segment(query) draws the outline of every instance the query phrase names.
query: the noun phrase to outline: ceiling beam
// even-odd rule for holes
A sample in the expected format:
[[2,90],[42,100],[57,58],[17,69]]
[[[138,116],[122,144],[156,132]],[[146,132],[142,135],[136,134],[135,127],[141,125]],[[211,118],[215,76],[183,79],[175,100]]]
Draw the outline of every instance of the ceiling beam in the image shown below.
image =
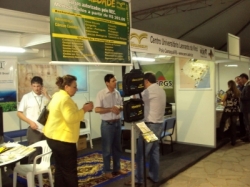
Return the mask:
[[180,39],[189,34],[196,29],[201,26],[212,20],[218,16],[222,14],[231,8],[232,8],[238,4],[242,2],[242,0],[238,0],[226,8],[219,12],[213,15],[207,19],[203,21],[199,24],[192,28],[187,31],[177,38]]
[[44,16],[33,14],[23,12],[0,8],[0,18],[1,22],[0,26],[0,30],[5,31],[11,32],[26,33],[45,34],[50,34],[50,19],[48,16]]
[[21,47],[30,47],[36,45],[47,43],[50,43],[51,39],[50,40],[50,35],[48,34],[49,35],[33,34],[25,34],[21,36],[21,39],[20,43]]
[[[167,4],[166,4],[150,8],[138,11],[132,13],[132,18],[134,23],[140,21],[147,20],[164,16],[173,14],[185,12],[195,10],[209,7],[219,3],[222,4],[233,2],[237,1],[235,0],[220,0],[220,2],[219,2],[216,0],[210,1],[212,0],[188,0],[182,1],[184,0],[176,2]],[[242,1],[244,0],[239,0]]]

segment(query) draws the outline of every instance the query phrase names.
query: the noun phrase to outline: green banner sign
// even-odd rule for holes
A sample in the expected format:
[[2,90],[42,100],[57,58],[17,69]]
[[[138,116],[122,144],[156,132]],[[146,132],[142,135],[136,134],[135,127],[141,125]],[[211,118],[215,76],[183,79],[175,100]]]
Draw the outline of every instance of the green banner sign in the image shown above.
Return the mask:
[[50,0],[50,25],[51,35],[52,61],[82,62],[97,63],[131,63],[130,54],[129,33],[130,35],[130,16],[129,3],[121,0]]

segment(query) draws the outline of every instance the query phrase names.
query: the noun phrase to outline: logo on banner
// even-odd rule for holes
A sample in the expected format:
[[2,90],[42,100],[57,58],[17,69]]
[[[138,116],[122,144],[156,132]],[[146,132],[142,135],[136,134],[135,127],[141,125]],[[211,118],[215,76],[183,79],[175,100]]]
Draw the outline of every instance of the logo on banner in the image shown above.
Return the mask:
[[157,79],[157,84],[164,89],[173,89],[173,81],[171,80],[166,80],[166,79],[161,72],[157,72],[158,77],[156,77]]
[[0,61],[0,69],[4,69],[5,65],[5,61]]
[[210,50],[209,52],[208,49],[204,48],[201,47],[200,50],[200,56],[204,58],[208,58],[209,55],[210,59],[212,59],[214,55],[211,49]]
[[[134,48],[138,49],[147,50],[148,48],[148,46],[147,45],[143,45],[142,42],[143,39],[147,39],[148,38],[148,34],[147,33],[143,33],[139,35],[136,33],[131,33],[130,35],[131,47]],[[131,41],[134,37],[137,41],[136,43],[132,41]]]
[[122,10],[126,10],[126,6],[125,2],[121,2],[117,1],[116,4],[116,8]]

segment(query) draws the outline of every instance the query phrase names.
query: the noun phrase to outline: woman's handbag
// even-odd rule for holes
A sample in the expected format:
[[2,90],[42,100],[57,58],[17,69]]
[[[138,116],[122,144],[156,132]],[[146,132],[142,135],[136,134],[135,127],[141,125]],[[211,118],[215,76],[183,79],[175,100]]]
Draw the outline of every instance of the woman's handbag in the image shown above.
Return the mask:
[[49,114],[49,109],[48,111],[47,107],[49,103],[46,105],[45,105],[40,114],[37,120],[40,124],[45,125]]

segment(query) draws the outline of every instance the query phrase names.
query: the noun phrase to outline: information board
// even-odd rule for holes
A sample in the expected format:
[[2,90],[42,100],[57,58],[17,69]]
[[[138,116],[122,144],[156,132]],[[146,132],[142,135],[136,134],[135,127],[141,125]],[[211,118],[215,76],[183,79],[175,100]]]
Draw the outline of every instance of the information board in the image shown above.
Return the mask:
[[117,0],[50,0],[50,25],[51,35],[52,61],[75,62],[88,62],[89,64],[94,63],[120,63],[131,64],[129,38],[130,32],[130,5],[127,1]]

